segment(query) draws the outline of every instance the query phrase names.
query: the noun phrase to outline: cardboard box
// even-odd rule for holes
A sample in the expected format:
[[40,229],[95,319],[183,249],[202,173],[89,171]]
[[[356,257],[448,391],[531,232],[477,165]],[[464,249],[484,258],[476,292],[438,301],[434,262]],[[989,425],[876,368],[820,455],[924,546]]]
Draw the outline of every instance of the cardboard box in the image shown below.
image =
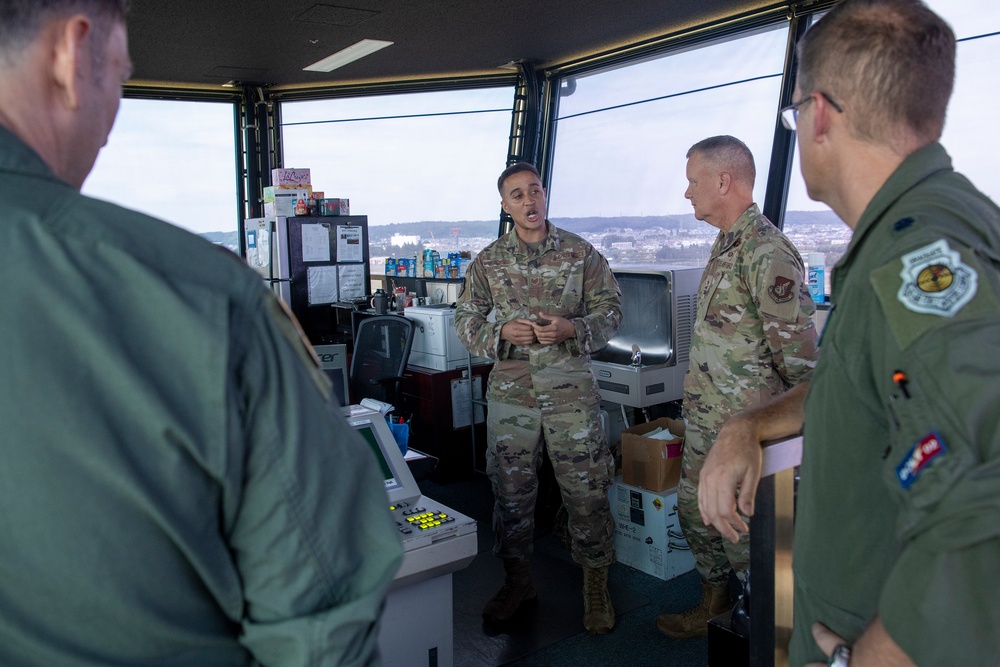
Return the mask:
[[464,283],[439,281],[426,281],[425,287],[427,298],[427,303],[432,305],[441,304],[450,304],[456,302],[464,285]]
[[350,210],[349,199],[339,198],[323,198],[318,200],[318,214],[322,216],[350,216]]
[[271,170],[271,180],[273,186],[300,186],[311,185],[311,172],[309,168],[278,168]]
[[264,213],[265,217],[281,216],[286,217],[291,217],[296,215],[296,205],[301,200],[307,204],[310,199],[310,194],[309,189],[279,189],[274,191],[274,201],[268,202],[264,201]]
[[617,561],[663,580],[669,580],[695,568],[695,560],[681,530],[676,503],[676,489],[672,488],[660,493],[655,493],[639,487],[625,484],[619,475],[610,490],[609,499],[613,520],[615,524],[613,540]]
[[[683,421],[666,418],[661,418],[650,422],[625,429],[621,435],[622,463],[622,476],[625,483],[656,492],[660,492],[676,486],[679,482],[681,469],[681,453],[685,426]],[[671,440],[662,440],[645,437],[645,434],[661,426],[680,438]]]
[[307,196],[303,197],[307,200],[314,196],[311,186],[268,186],[263,189],[263,202],[274,202],[276,194],[285,194],[294,192],[301,197],[303,192]]

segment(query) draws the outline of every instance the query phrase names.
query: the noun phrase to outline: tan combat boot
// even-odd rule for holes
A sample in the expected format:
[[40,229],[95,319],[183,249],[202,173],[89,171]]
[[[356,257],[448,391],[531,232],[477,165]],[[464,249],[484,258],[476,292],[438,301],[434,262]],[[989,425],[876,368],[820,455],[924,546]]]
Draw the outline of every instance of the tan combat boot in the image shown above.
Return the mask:
[[485,607],[482,615],[485,620],[492,623],[501,623],[512,618],[524,602],[537,599],[537,595],[530,577],[529,561],[504,560],[504,564],[506,575],[503,585]]
[[664,634],[675,639],[682,639],[707,636],[708,632],[708,621],[729,609],[731,605],[728,585],[714,586],[703,579],[702,583],[703,593],[699,604],[688,610],[678,614],[663,614],[657,617],[656,622],[657,628]]
[[584,588],[583,592],[584,600],[584,626],[588,633],[596,635],[601,635],[609,633],[615,625],[615,615],[607,588],[608,566],[592,568],[584,565]]

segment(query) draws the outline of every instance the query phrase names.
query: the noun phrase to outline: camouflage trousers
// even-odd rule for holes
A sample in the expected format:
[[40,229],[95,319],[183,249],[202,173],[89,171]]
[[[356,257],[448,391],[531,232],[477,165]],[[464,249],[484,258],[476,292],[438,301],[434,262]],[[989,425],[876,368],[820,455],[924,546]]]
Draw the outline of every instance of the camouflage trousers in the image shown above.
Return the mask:
[[544,410],[492,401],[488,405],[486,466],[495,496],[493,523],[496,539],[493,552],[504,560],[528,559],[533,550],[534,513],[538,489],[537,472],[545,446],[548,452],[568,517],[568,528],[572,541],[572,557],[575,562],[591,567],[610,565],[615,560],[611,538],[613,529],[608,498],[614,475],[614,461],[599,421],[599,405],[574,402]]
[[748,535],[743,535],[738,543],[734,544],[725,539],[714,527],[706,526],[702,520],[698,507],[697,491],[701,470],[715,435],[698,429],[696,425],[689,423],[686,430],[682,462],[682,474],[678,487],[678,508],[680,524],[686,539],[696,560],[696,567],[703,578],[712,584],[721,585],[727,582],[729,573],[735,569],[741,580],[745,580],[745,575],[750,563],[750,544]]

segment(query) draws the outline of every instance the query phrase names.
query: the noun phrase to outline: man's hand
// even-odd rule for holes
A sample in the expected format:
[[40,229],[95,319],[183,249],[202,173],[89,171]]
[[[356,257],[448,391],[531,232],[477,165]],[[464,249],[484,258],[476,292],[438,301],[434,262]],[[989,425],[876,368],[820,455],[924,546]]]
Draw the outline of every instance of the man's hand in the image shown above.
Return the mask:
[[794,435],[802,430],[804,404],[810,382],[804,381],[770,402],[737,415],[726,422],[712,446],[701,473],[698,490],[699,508],[704,524],[715,526],[722,535],[734,543],[738,541],[740,532],[745,533],[750,530],[736,508],[748,517],[753,515],[755,494],[759,483],[762,465],[761,442]]
[[538,313],[538,322],[532,322],[535,336],[538,342],[544,345],[556,345],[567,339],[576,336],[576,329],[571,321],[560,316],[543,313]]
[[[888,634],[880,618],[876,616],[851,648],[850,665],[860,667],[916,667],[916,663],[902,650]],[[821,623],[814,623],[811,627],[813,636],[819,648],[829,657],[838,644],[847,643],[843,638],[834,633]],[[824,667],[826,663],[811,662],[805,667]]]
[[[831,631],[824,625],[820,623],[814,623],[811,627],[812,634],[819,648],[829,657],[836,646],[845,642],[845,640]],[[806,667],[826,667],[827,662],[815,662],[806,664]]]
[[738,542],[741,533],[747,533],[750,529],[737,510],[748,516],[752,516],[754,509],[754,499],[760,476],[762,461],[760,442],[752,421],[744,415],[737,415],[726,423],[711,447],[701,472],[698,488],[698,500],[700,513],[705,524],[714,526],[724,537],[734,543]]
[[520,346],[529,345],[536,342],[535,325],[530,319],[524,318],[518,318],[502,324],[500,335],[501,339],[505,340],[514,345]]

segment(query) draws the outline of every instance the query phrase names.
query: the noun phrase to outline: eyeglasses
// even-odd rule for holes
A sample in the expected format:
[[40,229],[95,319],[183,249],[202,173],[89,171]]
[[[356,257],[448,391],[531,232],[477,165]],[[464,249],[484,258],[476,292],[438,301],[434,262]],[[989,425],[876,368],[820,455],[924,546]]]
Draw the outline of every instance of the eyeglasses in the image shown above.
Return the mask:
[[[797,126],[797,119],[799,106],[800,107],[813,99],[812,94],[779,110],[779,115],[784,127],[791,131],[795,131]],[[832,100],[830,96],[824,92],[820,91],[819,94],[838,112],[842,114],[843,110],[838,104]]]

